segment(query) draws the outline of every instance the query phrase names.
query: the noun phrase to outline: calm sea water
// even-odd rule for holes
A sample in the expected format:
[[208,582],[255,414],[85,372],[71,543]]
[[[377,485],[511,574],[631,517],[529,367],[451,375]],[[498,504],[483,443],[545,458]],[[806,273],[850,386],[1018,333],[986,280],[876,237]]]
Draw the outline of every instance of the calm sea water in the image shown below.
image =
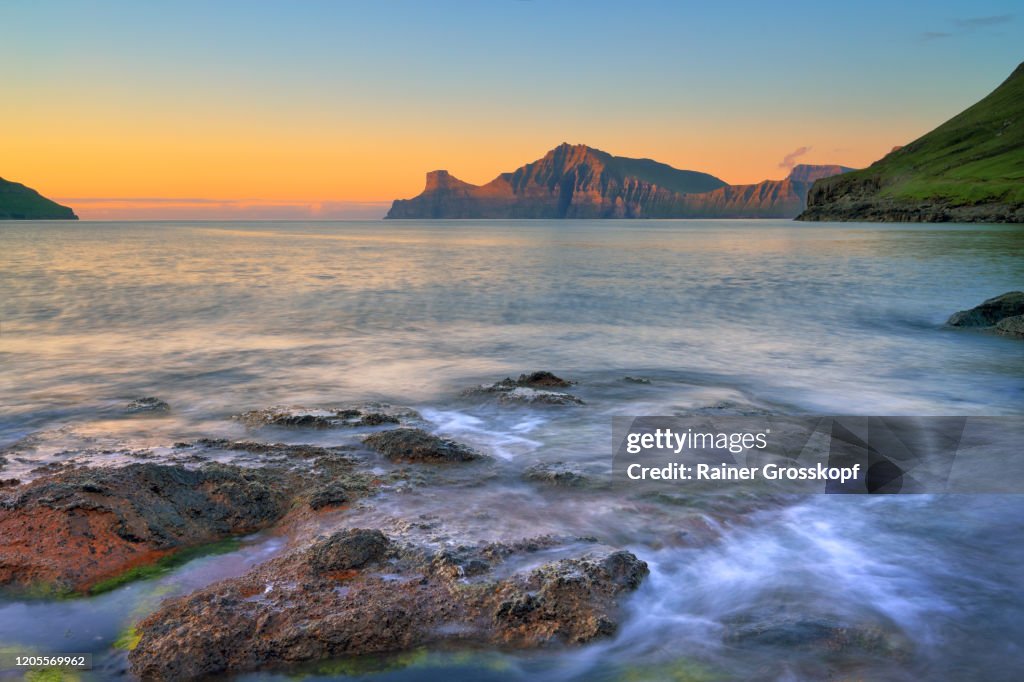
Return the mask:
[[[30,478],[32,468],[51,460],[111,464],[126,460],[103,451],[161,447],[196,436],[251,437],[230,415],[276,404],[327,405],[380,399],[417,408],[437,432],[459,438],[507,462],[510,472],[538,461],[567,460],[594,472],[609,468],[611,416],[678,413],[722,404],[792,413],[950,415],[1024,415],[1024,353],[1020,341],[941,327],[948,314],[1005,291],[1024,288],[1024,230],[992,226],[807,225],[783,221],[460,221],[311,223],[3,223],[0,231],[0,446],[19,448],[0,475]],[[697,545],[664,541],[676,530],[675,513],[615,497],[584,498],[523,484],[512,477],[460,490],[457,516],[447,496],[416,492],[382,502],[365,516],[436,515],[461,539],[508,539],[546,532],[588,534],[633,550],[651,563],[652,576],[628,604],[629,617],[615,639],[569,652],[526,655],[424,653],[398,666],[312,668],[307,673],[335,679],[343,673],[377,679],[614,679],[818,679],[837,674],[868,679],[1017,679],[1024,660],[1024,501],[1017,496],[912,496],[881,499],[816,497],[757,514]],[[109,646],[120,630],[160,599],[242,571],[279,548],[258,536],[236,553],[194,561],[173,575],[86,600],[0,603],[0,645],[51,649],[54,627],[66,632],[62,650],[94,650],[111,672],[124,662]],[[543,368],[578,381],[584,408],[558,410],[471,405],[457,396],[463,387]],[[800,643],[816,622],[884,631],[890,656],[865,648],[830,653]],[[167,416],[125,420],[124,403],[149,394],[170,403]],[[783,635],[738,642],[726,635],[735,624],[764,622]],[[262,433],[264,437],[310,442],[340,442],[350,434]],[[624,383],[625,375],[647,377],[651,384]]]

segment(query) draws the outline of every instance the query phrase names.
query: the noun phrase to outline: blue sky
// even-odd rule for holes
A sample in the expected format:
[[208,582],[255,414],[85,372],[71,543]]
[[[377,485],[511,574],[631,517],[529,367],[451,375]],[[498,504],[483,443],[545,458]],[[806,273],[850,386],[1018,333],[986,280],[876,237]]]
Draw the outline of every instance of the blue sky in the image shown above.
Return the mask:
[[988,93],[1024,58],[1024,15],[1020,2],[592,2],[497,0],[486,2],[60,2],[7,0],[0,5],[0,53],[5,69],[5,106],[0,111],[0,141],[9,154],[0,175],[44,186],[64,197],[187,197],[280,201],[380,201],[417,192],[425,170],[443,167],[471,182],[482,182],[533,159],[561,141],[582,142],[622,155],[653,157],[679,167],[708,171],[734,183],[784,176],[780,160],[802,147],[801,161],[861,165],[925,132]]

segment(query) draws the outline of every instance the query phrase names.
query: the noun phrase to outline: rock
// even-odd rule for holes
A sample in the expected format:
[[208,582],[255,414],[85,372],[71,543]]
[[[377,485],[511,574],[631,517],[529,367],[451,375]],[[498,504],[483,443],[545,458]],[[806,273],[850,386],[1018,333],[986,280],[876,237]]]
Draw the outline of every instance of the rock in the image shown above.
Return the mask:
[[173,445],[176,450],[193,450],[198,451],[213,450],[243,452],[264,457],[272,457],[294,459],[338,458],[353,463],[355,462],[347,454],[356,448],[347,445],[335,446],[317,446],[305,444],[273,443],[266,443],[251,441],[236,441],[221,439],[200,438],[194,441],[178,442]]
[[541,404],[550,405],[584,405],[584,401],[577,397],[567,393],[519,387],[506,391],[499,392],[498,401],[504,403]]
[[767,409],[746,403],[741,403],[730,400],[721,400],[710,404],[704,405],[679,412],[677,414],[689,416],[703,415],[718,416],[769,416],[774,415],[772,411]]
[[1024,292],[1018,291],[1011,291],[990,299],[971,309],[957,312],[950,317],[946,324],[956,327],[987,327],[995,325],[1005,318],[1024,315]]
[[548,371],[536,371],[529,374],[521,374],[518,379],[514,379],[507,377],[501,381],[484,388],[492,390],[510,390],[519,387],[535,389],[566,388],[576,383],[561,378]]
[[287,510],[294,482],[280,470],[243,468],[212,463],[198,469],[146,463],[114,468],[75,468],[54,474],[0,495],[0,584],[24,588],[44,586],[51,590],[82,592],[98,582],[134,567],[152,563],[177,550],[261,529],[280,518]]
[[451,440],[438,437],[416,428],[400,428],[374,433],[363,439],[364,443],[393,461],[438,463],[449,462],[463,462],[484,459],[485,456],[464,445]]
[[275,426],[317,428],[344,428],[367,427],[388,424],[398,424],[404,421],[420,419],[418,413],[408,408],[400,408],[381,403],[373,403],[357,407],[331,408],[318,409],[314,408],[277,406],[262,410],[249,411],[235,417],[250,427]]
[[310,496],[309,501],[309,506],[315,510],[319,510],[323,508],[340,506],[349,501],[351,494],[348,486],[338,482],[330,482],[315,489]]
[[741,618],[726,623],[724,639],[727,644],[745,647],[758,646],[796,650],[816,649],[839,653],[870,655],[881,657],[902,658],[910,654],[910,644],[902,633],[876,625],[848,625],[831,618],[818,618],[798,617],[783,613],[761,618]]
[[583,401],[572,394],[549,390],[551,388],[562,388],[570,386],[574,383],[563,379],[547,371],[540,371],[529,374],[521,374],[518,379],[507,378],[493,384],[480,386],[464,392],[466,396],[483,395],[496,395],[499,402],[505,403],[543,404],[552,405],[583,405]]
[[308,551],[307,560],[309,565],[315,572],[320,574],[338,571],[361,569],[370,564],[376,564],[385,559],[389,545],[389,540],[380,530],[352,529],[339,532],[316,544]]
[[125,406],[125,412],[131,414],[150,413],[165,412],[169,411],[170,407],[165,401],[155,397],[150,396],[134,399]]
[[563,143],[539,159],[523,166],[511,173],[504,173],[485,185],[479,186],[461,181],[444,170],[428,171],[423,193],[411,199],[394,201],[387,219],[513,218],[792,218],[804,208],[806,193],[815,179],[851,170],[837,165],[796,165],[787,178],[746,185],[729,185],[717,178],[700,172],[680,170],[651,160],[618,157],[588,146]]
[[132,674],[147,680],[185,680],[233,674],[277,664],[400,651],[427,645],[503,645],[526,648],[586,642],[616,631],[619,600],[638,585],[647,573],[647,565],[629,553],[597,548],[582,555],[496,576],[490,566],[524,550],[507,546],[507,552],[490,552],[491,562],[480,559],[490,546],[459,549],[464,563],[474,562],[470,571],[452,571],[452,561],[440,552],[398,542],[375,530],[354,529],[341,531],[258,566],[245,575],[216,583],[192,594],[167,601],[136,626],[140,641],[129,655]]
[[559,487],[577,488],[586,486],[588,482],[586,478],[575,465],[559,462],[543,462],[534,464],[525,470],[523,476],[525,480],[544,483]]
[[1002,335],[1018,338],[1024,338],[1024,315],[1018,315],[1004,318],[996,324],[996,332]]
[[623,378],[623,380],[630,383],[650,385],[651,383],[650,379],[639,377],[627,376]]
[[[548,371],[537,371],[530,374],[521,374],[519,379],[512,383],[516,386],[532,388],[562,388],[570,386],[574,383],[561,378]],[[511,378],[506,378],[504,382],[511,382]]]

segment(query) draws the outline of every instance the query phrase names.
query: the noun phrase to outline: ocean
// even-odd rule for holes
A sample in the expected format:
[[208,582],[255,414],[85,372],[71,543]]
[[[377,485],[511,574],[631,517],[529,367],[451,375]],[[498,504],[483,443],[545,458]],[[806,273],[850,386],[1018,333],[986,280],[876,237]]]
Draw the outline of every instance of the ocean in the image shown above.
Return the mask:
[[[566,462],[599,479],[611,466],[611,420],[618,415],[687,415],[705,409],[827,415],[1024,415],[1024,354],[1020,342],[983,332],[943,328],[947,316],[1005,291],[1024,289],[1024,231],[1013,226],[822,224],[782,221],[634,221],[88,222],[0,223],[0,454],[7,460],[0,477],[32,480],[46,464],[112,465],[170,453],[172,443],[201,438],[264,439],[334,445],[354,442],[349,430],[273,430],[255,433],[231,416],[275,405],[326,406],[380,401],[416,409],[432,431],[470,445],[502,462],[502,474],[480,481],[452,480],[450,494],[417,489],[354,509],[344,523],[372,524],[395,518],[440,518],[451,542],[519,539],[543,534],[585,536],[630,549],[650,564],[652,574],[627,602],[624,624],[613,637],[585,647],[536,653],[427,650],[406,657],[301,669],[313,679],[540,679],[816,680],[831,675],[877,680],[960,679],[1014,680],[1024,659],[1024,495],[807,496],[752,508],[749,500],[667,505],[614,492],[568,491],[529,484],[518,475],[536,462]],[[65,600],[0,598],[0,646],[46,650],[59,630],[64,651],[93,651],[100,675],[124,670],[125,653],[112,645],[121,632],[165,597],[240,573],[282,549],[280,537],[257,534],[232,552],[195,559],[168,574],[93,597]],[[506,405],[466,400],[463,389],[538,369],[573,380],[582,406]],[[124,404],[149,395],[165,401],[171,409],[151,416],[125,416]],[[838,645],[814,645],[840,631],[854,633]],[[269,670],[242,679],[286,679]]]

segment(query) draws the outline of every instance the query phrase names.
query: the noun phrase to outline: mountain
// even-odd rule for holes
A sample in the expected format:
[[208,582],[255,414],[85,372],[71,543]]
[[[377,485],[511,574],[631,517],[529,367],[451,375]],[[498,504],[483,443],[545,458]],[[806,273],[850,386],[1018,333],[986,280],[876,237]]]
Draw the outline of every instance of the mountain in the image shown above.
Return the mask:
[[929,133],[904,146],[897,148],[864,170],[816,182],[809,193],[807,210],[799,216],[799,220],[907,222],[1024,222],[1024,63],[1002,84],[986,97]]
[[620,218],[668,216],[675,211],[681,195],[692,192],[704,192],[725,186],[725,182],[708,174],[678,169],[651,160],[619,157],[586,146],[563,143],[538,160],[509,173],[504,173],[485,185],[477,186],[459,180],[442,170],[428,173],[424,192],[411,200],[395,200],[387,218]]
[[809,189],[816,180],[852,171],[853,169],[838,165],[813,165],[801,164],[794,167],[789,176],[782,180],[770,180],[748,185],[728,185],[707,193],[691,194],[683,198],[684,212],[680,217],[704,218],[792,218],[804,210]]
[[34,219],[49,220],[78,219],[71,209],[56,203],[42,196],[36,191],[21,184],[0,178],[0,220],[30,220]]
[[541,158],[510,173],[504,173],[485,185],[478,186],[461,181],[443,170],[428,172],[424,192],[410,200],[395,200],[386,218],[398,219],[469,218],[671,218],[694,217],[793,217],[803,209],[806,193],[813,179],[848,169],[838,166],[797,166],[788,179],[749,185],[731,186],[714,176],[699,172],[679,169],[648,159],[618,157],[587,146],[563,143]]

